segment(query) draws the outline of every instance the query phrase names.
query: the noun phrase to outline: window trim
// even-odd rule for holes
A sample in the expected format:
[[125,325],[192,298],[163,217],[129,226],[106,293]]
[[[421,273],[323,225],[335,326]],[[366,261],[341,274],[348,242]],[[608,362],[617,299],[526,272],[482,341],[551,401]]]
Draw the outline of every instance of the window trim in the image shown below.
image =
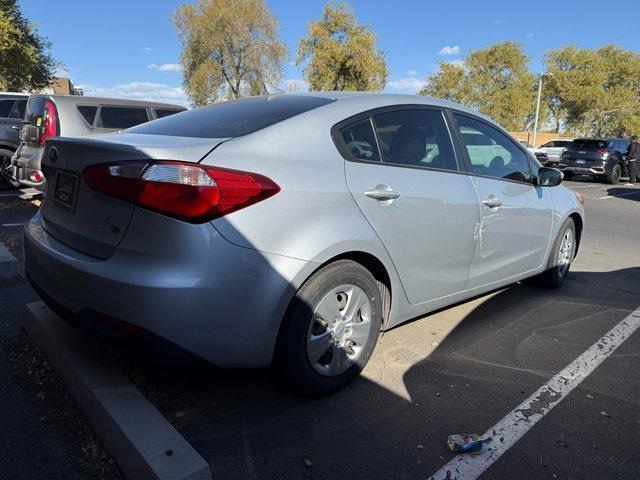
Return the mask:
[[535,181],[536,176],[531,170],[531,166],[529,161],[527,161],[527,167],[531,180],[526,182],[478,173],[474,171],[462,135],[455,119],[455,115],[466,117],[479,122],[486,126],[494,129],[508,138],[520,151],[524,153],[526,159],[530,159],[534,156],[527,151],[519,142],[513,140],[512,138],[503,128],[491,123],[480,117],[460,110],[448,108],[447,111],[448,115],[448,119],[451,123],[456,140],[459,144],[461,153],[467,173],[472,176],[491,179],[535,187],[538,187]]
[[[341,155],[347,161],[360,163],[380,165],[390,167],[432,171],[448,173],[465,174],[469,173],[462,168],[458,151],[449,124],[447,120],[446,109],[441,107],[421,104],[399,104],[380,107],[362,112],[342,120],[331,127],[331,136],[334,144]],[[448,138],[452,147],[453,159],[456,165],[456,170],[426,166],[407,165],[384,162],[374,118],[374,116],[380,114],[405,110],[424,110],[440,112],[443,122],[448,134]],[[352,155],[346,146],[340,134],[340,130],[353,124],[369,118],[373,132],[380,160],[368,160],[360,159]]]

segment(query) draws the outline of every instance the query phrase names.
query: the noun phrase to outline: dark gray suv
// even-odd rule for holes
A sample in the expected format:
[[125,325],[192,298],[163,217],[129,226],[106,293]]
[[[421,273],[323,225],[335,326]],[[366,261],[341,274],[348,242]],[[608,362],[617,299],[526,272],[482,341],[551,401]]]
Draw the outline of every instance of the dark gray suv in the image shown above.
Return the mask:
[[9,167],[12,156],[19,146],[19,134],[21,123],[27,104],[28,94],[14,93],[0,93],[0,173]]
[[41,162],[44,151],[45,140],[52,137],[76,137],[110,133],[125,129],[186,110],[183,106],[146,101],[63,95],[36,94],[28,97],[20,131],[20,145],[11,160],[11,166],[5,173],[5,177],[16,186],[33,187],[44,191],[45,178],[41,168]]

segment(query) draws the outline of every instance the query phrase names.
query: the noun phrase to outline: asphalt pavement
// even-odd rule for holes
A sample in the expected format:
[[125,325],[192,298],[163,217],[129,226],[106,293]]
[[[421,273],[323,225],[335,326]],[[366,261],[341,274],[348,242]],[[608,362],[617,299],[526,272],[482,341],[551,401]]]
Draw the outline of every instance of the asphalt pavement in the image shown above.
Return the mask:
[[[115,353],[114,360],[209,463],[216,479],[429,478],[455,458],[445,445],[449,433],[485,433],[508,417],[510,413],[640,306],[640,186],[608,185],[578,181],[564,184],[586,196],[587,223],[580,252],[565,287],[551,291],[524,282],[416,320],[385,333],[361,378],[344,391],[325,399],[309,399],[293,394],[272,380],[268,371],[224,371],[199,365],[175,366],[146,363]],[[638,371],[640,332],[630,335],[552,409],[538,400],[528,414],[539,421],[505,432],[507,440],[519,429],[521,435],[498,459],[478,470],[482,479],[524,478],[539,479],[637,479],[640,468],[640,377]],[[0,391],[6,408],[0,416],[0,458],[12,458],[0,464],[0,478],[118,478],[118,474],[74,406],[52,372],[45,374],[44,361],[19,331],[23,304],[36,298],[24,281],[0,285],[0,342],[5,353],[0,354]],[[27,202],[4,208],[10,197],[0,197],[0,238],[19,254],[20,229],[12,224],[24,223],[37,206]]]

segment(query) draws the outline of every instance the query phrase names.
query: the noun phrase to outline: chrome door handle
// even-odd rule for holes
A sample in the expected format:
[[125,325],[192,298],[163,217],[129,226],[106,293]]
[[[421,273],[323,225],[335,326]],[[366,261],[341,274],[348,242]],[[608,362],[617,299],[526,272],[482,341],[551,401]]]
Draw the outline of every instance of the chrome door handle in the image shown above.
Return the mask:
[[367,196],[378,201],[387,201],[397,199],[401,195],[394,191],[387,185],[380,184],[376,186],[373,190],[366,191],[365,194]]
[[489,208],[497,208],[501,206],[502,206],[502,202],[496,197],[494,195],[490,195],[490,196],[482,201],[483,204]]

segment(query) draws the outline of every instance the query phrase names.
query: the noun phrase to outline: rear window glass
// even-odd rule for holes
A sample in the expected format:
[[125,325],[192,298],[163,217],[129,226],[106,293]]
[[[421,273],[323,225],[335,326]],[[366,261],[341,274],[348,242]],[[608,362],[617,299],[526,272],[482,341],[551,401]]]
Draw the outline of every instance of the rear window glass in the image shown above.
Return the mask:
[[131,129],[130,132],[134,133],[209,138],[222,138],[243,136],[262,129],[299,114],[332,102],[333,100],[324,98],[305,96],[276,95],[268,97],[256,97],[220,103],[183,112],[179,115],[171,116]]
[[44,113],[45,106],[46,100],[46,96],[42,95],[34,95],[29,98],[27,105],[27,110],[25,115],[24,120],[36,125],[38,124],[38,118],[43,117]]
[[571,148],[578,149],[590,149],[607,148],[607,142],[603,140],[589,139],[575,139],[571,144]]
[[159,118],[163,118],[180,112],[184,110],[172,109],[155,109],[156,117]]
[[13,99],[9,99],[5,100],[0,100],[0,117],[2,118],[8,118],[12,110],[15,100]]
[[78,105],[77,108],[80,113],[88,124],[91,126],[93,125],[95,117],[97,110],[97,106],[91,105]]
[[348,151],[357,159],[375,161],[379,161],[380,159],[375,136],[370,119],[366,118],[341,129],[340,134]]
[[124,129],[138,125],[142,123],[148,122],[149,118],[146,108],[136,107],[114,106],[102,106],[100,110],[99,127],[106,128]]

